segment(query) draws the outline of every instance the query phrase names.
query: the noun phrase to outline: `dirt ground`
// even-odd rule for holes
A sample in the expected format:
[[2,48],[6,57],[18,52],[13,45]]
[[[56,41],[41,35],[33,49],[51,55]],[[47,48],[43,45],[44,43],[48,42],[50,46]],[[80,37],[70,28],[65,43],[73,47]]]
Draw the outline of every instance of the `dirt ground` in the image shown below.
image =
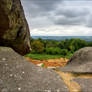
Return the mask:
[[58,67],[64,67],[67,63],[69,60],[65,58],[54,59],[44,60],[35,60],[27,57],[26,59],[30,62],[32,62],[32,63],[37,65],[38,66],[42,66],[44,68],[48,68],[53,67],[51,68]]

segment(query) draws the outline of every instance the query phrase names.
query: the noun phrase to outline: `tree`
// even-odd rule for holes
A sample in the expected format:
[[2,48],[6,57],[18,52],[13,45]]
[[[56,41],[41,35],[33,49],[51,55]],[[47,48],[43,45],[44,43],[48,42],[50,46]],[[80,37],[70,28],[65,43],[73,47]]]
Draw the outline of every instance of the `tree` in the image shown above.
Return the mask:
[[66,48],[65,47],[65,41],[63,39],[60,43],[59,41],[58,47],[62,49]]
[[31,44],[32,52],[37,53],[43,53],[44,51],[44,44],[37,40],[34,40]]
[[63,56],[67,55],[68,51],[67,49],[61,49],[61,55],[65,55]]
[[46,48],[46,53],[48,54],[55,55],[59,54],[60,56],[61,52],[61,49],[57,47],[49,47],[51,48]]

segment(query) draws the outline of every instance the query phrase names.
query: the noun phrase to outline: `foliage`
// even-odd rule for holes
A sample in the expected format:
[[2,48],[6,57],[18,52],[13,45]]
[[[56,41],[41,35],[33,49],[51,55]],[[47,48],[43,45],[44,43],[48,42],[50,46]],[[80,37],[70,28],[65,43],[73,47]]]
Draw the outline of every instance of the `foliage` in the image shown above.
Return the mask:
[[68,52],[68,50],[66,49],[61,49],[60,53],[61,55],[66,56]]
[[[89,46],[92,46],[92,42],[88,42],[84,40],[80,39],[68,39],[60,41],[50,40],[46,40],[40,39],[42,38],[36,39],[36,40],[31,38],[31,43],[32,53],[28,55],[30,56],[31,54],[31,58],[32,57],[36,59],[37,56],[37,59],[43,59],[41,58],[49,59],[47,58],[61,57],[59,56],[70,58],[73,54],[73,53],[81,48]],[[34,54],[35,55],[32,54],[33,52]]]
[[25,56],[28,57],[39,60],[44,60],[45,58],[45,60],[58,58],[63,57],[60,55],[53,55],[41,54],[34,54],[30,53]]
[[43,53],[44,51],[44,44],[37,40],[33,41],[31,44],[32,48],[32,52],[35,53]]
[[51,48],[46,48],[45,50],[47,54],[56,55],[56,54],[60,54],[61,53],[61,49],[57,47],[56,48],[54,47],[49,47]]

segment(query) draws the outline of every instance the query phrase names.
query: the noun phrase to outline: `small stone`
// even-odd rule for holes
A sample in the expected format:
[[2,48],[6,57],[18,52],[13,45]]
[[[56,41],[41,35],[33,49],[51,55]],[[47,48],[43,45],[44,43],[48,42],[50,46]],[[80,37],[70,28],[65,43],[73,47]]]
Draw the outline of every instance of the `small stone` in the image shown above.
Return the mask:
[[14,74],[10,74],[10,77],[14,76],[12,75]]
[[3,61],[6,61],[6,58],[2,58]]
[[21,91],[21,88],[19,86],[18,91]]
[[43,63],[39,63],[41,64],[38,64],[36,65],[40,67],[43,66]]
[[24,74],[26,72],[23,71],[22,73]]

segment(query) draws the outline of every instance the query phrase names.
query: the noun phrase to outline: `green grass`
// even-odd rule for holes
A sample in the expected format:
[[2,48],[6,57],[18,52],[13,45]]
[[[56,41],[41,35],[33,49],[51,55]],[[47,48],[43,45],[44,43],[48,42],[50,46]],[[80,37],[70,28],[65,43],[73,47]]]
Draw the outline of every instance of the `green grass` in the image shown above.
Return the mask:
[[29,57],[33,59],[42,60],[44,60],[45,58],[45,60],[58,58],[64,57],[61,55],[53,55],[41,54],[30,54],[32,53],[28,54],[24,57]]
[[70,53],[65,56],[67,59],[70,59],[73,55],[74,54]]
[[60,55],[54,55],[42,54],[36,54],[28,53],[30,54],[25,55],[25,57],[29,57],[33,59],[42,60],[46,60],[51,59],[62,58],[60,57],[70,59],[71,58],[73,54],[70,53],[66,56]]

